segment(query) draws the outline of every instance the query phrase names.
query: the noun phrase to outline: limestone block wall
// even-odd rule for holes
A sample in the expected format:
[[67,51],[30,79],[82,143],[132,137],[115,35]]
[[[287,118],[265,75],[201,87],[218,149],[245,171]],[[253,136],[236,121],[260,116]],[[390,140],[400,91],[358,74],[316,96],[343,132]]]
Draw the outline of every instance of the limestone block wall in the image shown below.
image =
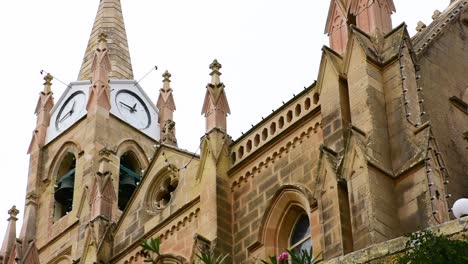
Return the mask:
[[[199,162],[198,157],[193,159],[190,153],[185,153],[175,149],[162,147],[158,153],[156,160],[148,170],[128,206],[130,206],[122,216],[116,227],[114,240],[113,263],[144,263],[130,261],[139,258],[138,253],[141,249],[141,242],[152,237],[159,237],[161,241],[161,253],[179,256],[189,260],[192,254],[195,234],[202,230],[201,216],[207,209],[203,204],[200,194],[203,189],[196,178]],[[171,199],[168,204],[160,209],[156,206],[157,200],[156,194],[162,186],[161,179],[165,178],[168,173],[174,173],[174,177],[178,178],[178,186],[171,195]],[[190,163],[185,170],[181,168]]]
[[[283,135],[267,148],[252,154],[250,159],[234,167],[229,173],[231,185],[231,196],[233,208],[233,263],[241,263],[249,258],[257,257],[261,254],[275,254],[274,249],[280,245],[269,245],[267,249],[263,248],[261,235],[262,225],[269,205],[273,202],[272,198],[283,185],[296,184],[311,189],[318,176],[313,173],[318,168],[319,154],[319,148],[322,141],[322,132],[320,128],[320,116],[316,115],[300,122],[301,126]],[[320,218],[311,216],[318,210],[305,208],[312,223],[312,233],[316,234],[313,245],[317,252],[321,252],[322,244]],[[267,242],[274,243],[275,239],[271,238]]]
[[385,99],[383,87],[383,77],[380,68],[367,60],[367,57],[355,39],[352,45],[347,72],[349,91],[351,118],[353,125],[367,134],[369,141],[367,149],[368,155],[380,163],[386,166],[390,165],[390,152],[388,148],[388,141],[387,118],[385,108]]
[[433,131],[446,162],[451,179],[451,183],[448,187],[455,200],[468,195],[468,152],[467,143],[462,134],[468,132],[468,112],[464,111],[451,101],[451,98],[457,98],[468,105],[468,66],[466,62],[468,58],[468,25],[462,21],[468,21],[468,3],[460,0],[460,9],[455,9],[448,22],[440,25],[437,29],[436,39],[424,39],[419,42],[430,41],[429,47],[425,44],[418,51],[418,57],[421,69],[421,82],[425,96],[424,101],[424,106],[430,117]]
[[[83,119],[62,135],[52,141],[42,149],[42,158],[40,166],[40,178],[38,189],[38,209],[36,242],[39,250],[41,261],[47,262],[53,257],[63,255],[69,255],[74,259],[78,259],[83,249],[85,233],[85,225],[90,219],[90,210],[88,198],[88,192],[99,166],[99,150],[104,149],[110,151],[111,167],[114,185],[118,184],[118,170],[119,162],[118,151],[133,150],[139,159],[143,169],[149,164],[148,159],[153,156],[155,151],[154,147],[155,141],[142,133],[136,133],[134,129],[111,115],[108,120],[97,125],[96,120]],[[60,164],[61,160],[68,151],[75,153],[76,161],[75,187],[72,211],[58,220],[54,220],[54,194],[57,175],[57,168]],[[116,204],[113,210],[114,216],[117,220],[121,213]],[[93,135],[97,137],[95,141]]]

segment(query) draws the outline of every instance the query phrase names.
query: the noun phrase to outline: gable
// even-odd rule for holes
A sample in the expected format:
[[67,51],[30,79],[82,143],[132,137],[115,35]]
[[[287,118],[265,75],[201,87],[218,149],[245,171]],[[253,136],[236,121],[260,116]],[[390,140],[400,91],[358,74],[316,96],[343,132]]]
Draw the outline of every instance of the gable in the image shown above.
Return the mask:
[[[199,158],[195,154],[182,151],[178,149],[163,145],[158,150],[153,160],[144,175],[117,224],[115,231],[115,243],[119,250],[124,249],[137,243],[138,245],[141,237],[161,232],[162,223],[165,222],[175,214],[191,209],[191,206],[186,206],[194,203],[198,199],[200,190],[196,183],[195,175],[199,165]],[[170,197],[167,201],[161,200]]]

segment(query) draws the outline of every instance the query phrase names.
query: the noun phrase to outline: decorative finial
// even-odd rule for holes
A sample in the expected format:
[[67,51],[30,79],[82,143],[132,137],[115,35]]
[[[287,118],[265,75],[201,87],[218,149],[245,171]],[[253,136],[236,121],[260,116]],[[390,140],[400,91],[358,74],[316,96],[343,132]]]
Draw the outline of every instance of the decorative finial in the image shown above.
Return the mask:
[[171,81],[170,79],[172,75],[166,70],[163,74],[164,81],[167,82],[165,81],[169,82]]
[[434,20],[438,18],[441,14],[441,12],[440,11],[436,9],[433,13],[432,18]]
[[222,65],[216,60],[218,59],[214,59],[214,60],[210,65],[209,67],[214,73],[215,71],[219,73],[219,71],[222,67]]
[[220,71],[219,71],[222,67],[222,66],[216,59],[210,64],[209,68],[213,71],[209,74],[213,77],[212,78],[211,84],[217,85],[220,84],[220,76],[222,75]]
[[210,73],[211,77],[211,82],[206,85],[207,91],[203,105],[202,110],[202,114],[204,114],[206,119],[206,132],[209,133],[212,129],[216,128],[226,133],[226,117],[230,112],[229,107],[224,89],[225,87],[220,78],[221,73],[218,71],[223,67],[216,59],[210,64],[209,68],[213,71]]
[[[161,90],[161,93],[167,93],[172,90],[170,86],[171,79],[170,81],[170,79],[171,75],[167,70],[163,73],[162,77],[164,78],[163,81],[163,86]],[[167,100],[167,96],[164,96],[165,100]]]
[[167,70],[163,73],[162,77],[165,79],[162,81],[167,82],[171,82],[170,79],[171,75],[172,76]]
[[13,206],[8,212],[8,213],[10,216],[10,218],[15,218],[13,219],[17,220],[16,216],[19,214],[19,210],[16,209],[16,206]]
[[427,27],[426,24],[421,21],[420,20],[417,24],[416,30],[417,32],[421,32]]
[[51,91],[51,85],[52,85],[51,81],[53,80],[53,76],[49,73],[47,73],[47,74],[44,78],[45,82],[44,83],[44,92],[45,94],[49,94]]
[[173,113],[176,109],[171,87],[170,86],[171,79],[171,75],[167,70],[162,74],[163,80],[163,86],[160,90],[159,98],[156,105],[159,110],[159,115],[158,119],[160,124],[161,143],[178,147],[177,146],[177,142],[175,130],[175,123],[173,120]]

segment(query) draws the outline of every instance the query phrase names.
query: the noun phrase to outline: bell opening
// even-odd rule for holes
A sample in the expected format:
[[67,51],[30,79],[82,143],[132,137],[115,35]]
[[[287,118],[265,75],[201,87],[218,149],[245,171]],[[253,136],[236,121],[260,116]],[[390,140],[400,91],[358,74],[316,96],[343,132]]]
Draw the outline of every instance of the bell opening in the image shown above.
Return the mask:
[[137,186],[141,179],[140,173],[142,169],[138,160],[133,152],[126,152],[121,156],[120,161],[119,180],[118,203],[118,208],[123,211],[126,207]]
[[54,195],[55,204],[54,205],[54,220],[58,220],[67,214],[72,211],[73,203],[74,184],[75,174],[76,160],[74,154],[69,151],[60,164],[57,174]]

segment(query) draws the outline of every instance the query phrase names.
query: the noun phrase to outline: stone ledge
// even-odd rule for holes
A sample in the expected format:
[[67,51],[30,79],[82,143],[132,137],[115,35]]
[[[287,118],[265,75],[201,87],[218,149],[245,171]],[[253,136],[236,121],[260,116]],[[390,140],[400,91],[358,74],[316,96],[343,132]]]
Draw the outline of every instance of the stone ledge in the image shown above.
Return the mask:
[[[324,262],[326,264],[344,264],[367,263],[386,263],[384,259],[394,257],[403,251],[408,238],[404,237],[400,237],[381,243],[377,244],[361,250]],[[458,220],[453,220],[437,226],[431,227],[427,229],[439,234],[441,233],[450,237],[463,234],[468,234],[468,216]]]

